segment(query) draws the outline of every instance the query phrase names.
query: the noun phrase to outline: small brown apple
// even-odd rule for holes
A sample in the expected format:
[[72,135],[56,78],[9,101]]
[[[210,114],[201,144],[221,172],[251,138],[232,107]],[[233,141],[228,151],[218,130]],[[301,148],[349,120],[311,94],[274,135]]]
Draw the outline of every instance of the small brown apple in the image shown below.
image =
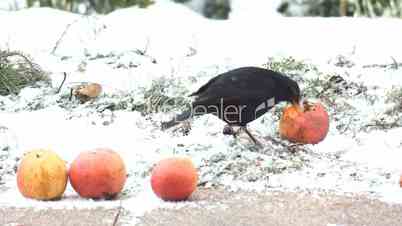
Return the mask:
[[101,94],[102,90],[102,86],[100,84],[96,83],[89,83],[89,84],[77,86],[78,87],[73,88],[71,94],[75,96],[83,103],[89,100],[93,99],[97,97]]

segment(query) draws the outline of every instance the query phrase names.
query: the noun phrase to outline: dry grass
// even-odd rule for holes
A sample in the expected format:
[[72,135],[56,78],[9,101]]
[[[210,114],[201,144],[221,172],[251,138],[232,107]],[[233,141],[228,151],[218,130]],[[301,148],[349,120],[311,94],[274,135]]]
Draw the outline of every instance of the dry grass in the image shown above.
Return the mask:
[[44,82],[49,82],[49,78],[45,75],[44,71],[27,56],[21,52],[13,51],[4,51],[0,50],[0,95],[18,94],[21,89],[28,86],[32,86],[36,84],[41,81]]

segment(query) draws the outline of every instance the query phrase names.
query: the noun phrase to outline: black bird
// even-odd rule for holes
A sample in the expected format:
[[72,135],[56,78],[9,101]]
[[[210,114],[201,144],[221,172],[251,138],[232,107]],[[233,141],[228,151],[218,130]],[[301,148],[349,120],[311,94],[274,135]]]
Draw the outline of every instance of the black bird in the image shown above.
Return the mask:
[[[239,131],[244,130],[256,144],[258,142],[251,134],[246,127],[248,123],[256,119],[268,111],[276,104],[283,101],[290,102],[295,105],[299,105],[301,98],[299,86],[295,81],[280,73],[266,69],[255,67],[243,67],[219,74],[189,96],[195,96],[195,100],[191,103],[191,108],[180,114],[170,121],[162,123],[162,129],[167,129],[195,115],[211,113],[228,123],[229,127],[225,127],[224,133],[236,135]],[[241,126],[238,131],[234,133],[231,126]]]

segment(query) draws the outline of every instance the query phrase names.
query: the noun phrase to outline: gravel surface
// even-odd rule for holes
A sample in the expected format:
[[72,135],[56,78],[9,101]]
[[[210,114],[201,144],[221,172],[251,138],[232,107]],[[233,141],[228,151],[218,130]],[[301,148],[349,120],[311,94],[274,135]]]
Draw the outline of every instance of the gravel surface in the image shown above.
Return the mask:
[[314,226],[337,225],[353,226],[356,225],[391,226],[402,225],[402,205],[392,205],[373,200],[360,196],[343,196],[325,193],[317,193],[313,194],[305,192],[288,192],[254,193],[242,192],[230,193],[218,190],[206,191],[195,195],[194,200],[212,200],[210,205],[202,207],[195,207],[176,209],[158,209],[151,212],[142,217],[140,225],[146,226],[179,225],[187,225],[200,226],[204,225],[217,226],[231,226],[235,225],[250,226],[269,225],[282,226],[299,225]]
[[[41,210],[35,210],[31,208],[14,208],[2,208],[0,211],[0,225],[5,226],[45,226],[43,225],[61,226],[65,225],[72,226],[112,226],[117,210],[109,209],[98,208],[94,209],[71,209],[55,210],[51,209]],[[123,225],[121,222],[115,225]]]
[[[169,225],[184,226],[188,225],[197,226],[209,225],[214,226],[233,226],[237,225],[248,226],[270,225],[281,226],[295,225],[318,226],[334,225],[345,226],[395,226],[402,225],[402,205],[392,205],[361,196],[338,195],[329,193],[287,192],[274,191],[265,193],[245,192],[230,192],[219,189],[201,189],[193,195],[191,202],[179,208],[166,208],[156,209],[135,220],[128,216],[129,209],[123,210],[119,216],[116,225],[132,225],[147,226],[158,226]],[[27,226],[52,225],[56,226],[67,225],[85,226],[89,225],[104,226],[112,226],[118,212],[118,208],[114,209],[95,208],[91,209],[48,209],[36,210],[29,208],[15,208],[11,207],[0,209],[0,225],[9,226],[14,225]]]

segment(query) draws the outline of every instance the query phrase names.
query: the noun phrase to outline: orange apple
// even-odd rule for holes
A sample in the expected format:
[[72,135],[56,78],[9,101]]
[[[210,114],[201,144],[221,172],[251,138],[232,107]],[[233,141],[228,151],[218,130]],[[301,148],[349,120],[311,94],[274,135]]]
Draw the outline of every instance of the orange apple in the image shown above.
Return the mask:
[[186,200],[196,189],[198,181],[198,176],[197,171],[192,162],[190,158],[184,157],[172,157],[164,159],[157,163],[152,172],[151,181],[151,185],[154,192],[157,196],[166,201],[177,201]]
[[399,183],[401,188],[402,188],[402,174],[400,177]]
[[25,197],[40,200],[48,200],[59,199],[63,194],[66,188],[68,177],[66,163],[54,152],[50,150],[39,149],[31,151],[24,155],[17,171],[17,183],[20,193]]
[[281,118],[279,126],[279,130],[282,137],[290,141],[299,143],[310,144],[316,144],[322,141],[326,136],[328,132],[329,128],[329,117],[327,112],[322,104],[318,103],[312,103],[304,102],[304,108],[299,107],[301,106],[293,105],[289,106],[284,109]]

